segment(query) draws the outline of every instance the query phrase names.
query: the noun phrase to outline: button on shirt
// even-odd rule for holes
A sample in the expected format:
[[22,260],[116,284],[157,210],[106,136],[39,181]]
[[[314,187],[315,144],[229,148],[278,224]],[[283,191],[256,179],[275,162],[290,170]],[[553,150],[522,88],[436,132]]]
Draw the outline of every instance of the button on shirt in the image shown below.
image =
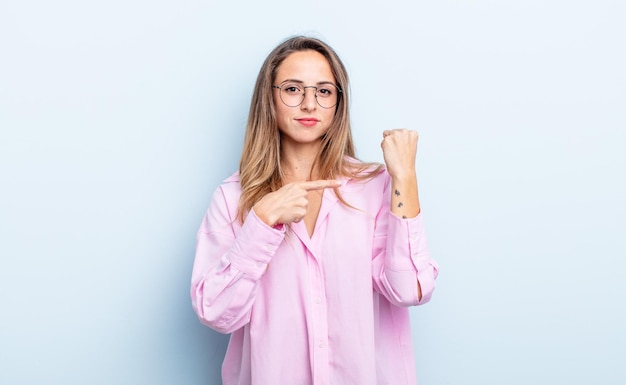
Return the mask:
[[[201,322],[222,333],[232,333],[222,368],[223,385],[416,385],[416,378],[408,307],[428,302],[433,292],[438,266],[429,254],[421,214],[414,218],[402,219],[390,213],[390,176],[384,171],[369,180],[345,178],[339,190],[350,207],[340,202],[332,189],[325,189],[313,236],[309,236],[303,221],[279,228],[268,227],[251,209],[242,225],[236,220],[240,192],[239,176],[236,172],[216,190],[198,233],[191,289],[192,304]],[[418,300],[418,281],[423,296]]]

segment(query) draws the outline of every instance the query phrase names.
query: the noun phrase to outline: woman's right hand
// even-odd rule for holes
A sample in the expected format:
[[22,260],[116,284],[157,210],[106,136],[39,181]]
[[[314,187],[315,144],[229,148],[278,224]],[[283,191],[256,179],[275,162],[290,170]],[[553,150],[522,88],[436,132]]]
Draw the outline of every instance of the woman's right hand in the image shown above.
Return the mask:
[[256,214],[263,222],[272,227],[279,224],[287,224],[301,221],[305,216],[307,211],[308,201],[307,195],[309,191],[322,190],[328,188],[335,188],[341,186],[341,182],[336,180],[317,180],[315,181],[297,182],[286,184],[278,190],[270,193],[266,195],[253,206],[253,209]]

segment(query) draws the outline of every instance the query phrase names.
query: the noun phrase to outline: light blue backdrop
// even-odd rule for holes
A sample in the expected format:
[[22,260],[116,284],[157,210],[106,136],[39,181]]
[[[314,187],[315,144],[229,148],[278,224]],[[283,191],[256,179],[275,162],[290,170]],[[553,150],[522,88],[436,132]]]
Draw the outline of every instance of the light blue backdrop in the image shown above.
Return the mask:
[[106,1],[0,1],[0,384],[216,384],[227,338],[200,325],[192,311],[188,291],[196,231],[215,186],[237,167],[249,100],[256,74],[267,52],[289,34],[309,33],[329,41],[345,60],[352,77],[354,131],[361,159],[380,161],[381,130],[404,126],[420,131],[418,166],[422,201],[432,252],[442,267],[433,303],[412,310],[418,372],[422,385],[626,384],[625,282],[626,106],[625,2],[616,0],[442,1],[343,1],[320,0],[245,2],[114,0]]

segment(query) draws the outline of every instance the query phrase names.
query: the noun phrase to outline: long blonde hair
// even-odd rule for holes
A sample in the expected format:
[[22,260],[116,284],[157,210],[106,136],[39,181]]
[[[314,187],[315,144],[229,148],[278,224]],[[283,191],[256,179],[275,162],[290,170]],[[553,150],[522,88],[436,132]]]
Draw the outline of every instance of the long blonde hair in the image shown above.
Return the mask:
[[[280,162],[281,135],[277,127],[276,114],[272,90],[278,66],[291,54],[298,51],[315,50],[327,59],[336,83],[342,91],[336,109],[334,118],[326,134],[321,140],[321,149],[316,161],[319,179],[333,179],[339,176],[346,176],[362,179],[372,177],[382,169],[382,165],[373,163],[363,163],[356,160],[349,115],[349,90],[348,75],[344,65],[334,50],[328,45],[319,39],[303,36],[295,36],[284,41],[271,51],[260,69],[252,96],[239,170],[240,174],[241,192],[239,203],[238,219],[242,222],[249,211],[263,196],[282,187],[283,175]],[[336,188],[335,192],[341,202],[349,206],[343,199]]]

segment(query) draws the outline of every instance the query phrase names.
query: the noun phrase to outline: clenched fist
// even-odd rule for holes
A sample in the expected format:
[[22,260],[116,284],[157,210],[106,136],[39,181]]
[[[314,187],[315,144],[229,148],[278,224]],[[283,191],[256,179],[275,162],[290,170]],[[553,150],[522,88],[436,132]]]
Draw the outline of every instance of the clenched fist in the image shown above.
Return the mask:
[[391,177],[404,178],[415,174],[415,165],[418,137],[418,132],[406,129],[394,129],[383,131],[383,139],[381,143],[384,159],[388,171]]

